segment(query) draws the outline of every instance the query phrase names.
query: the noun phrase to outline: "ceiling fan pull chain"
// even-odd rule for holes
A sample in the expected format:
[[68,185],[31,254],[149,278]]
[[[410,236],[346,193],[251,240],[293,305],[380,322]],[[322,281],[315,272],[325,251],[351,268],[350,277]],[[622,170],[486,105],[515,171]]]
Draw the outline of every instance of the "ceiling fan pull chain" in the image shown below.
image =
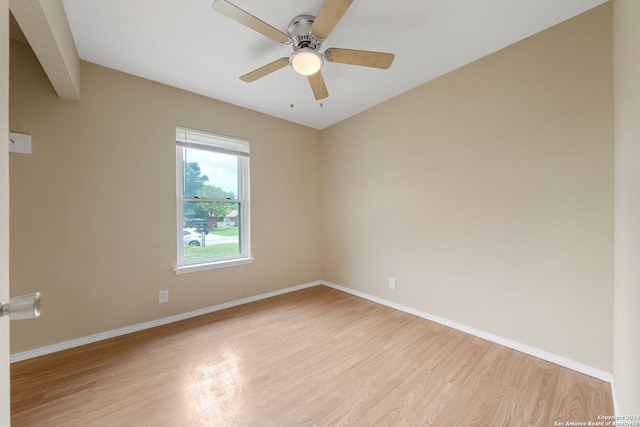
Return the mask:
[[290,107],[292,109],[294,109],[294,89],[293,85],[294,79],[292,78],[289,79],[290,95],[290,102],[291,100]]

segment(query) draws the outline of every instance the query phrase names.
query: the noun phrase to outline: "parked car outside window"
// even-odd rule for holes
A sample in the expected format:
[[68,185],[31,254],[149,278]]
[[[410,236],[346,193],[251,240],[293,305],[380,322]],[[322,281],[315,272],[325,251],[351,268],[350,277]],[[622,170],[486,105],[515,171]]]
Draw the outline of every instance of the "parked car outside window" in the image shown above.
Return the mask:
[[184,245],[195,246],[201,246],[202,238],[202,234],[197,232],[195,228],[183,228],[184,241]]

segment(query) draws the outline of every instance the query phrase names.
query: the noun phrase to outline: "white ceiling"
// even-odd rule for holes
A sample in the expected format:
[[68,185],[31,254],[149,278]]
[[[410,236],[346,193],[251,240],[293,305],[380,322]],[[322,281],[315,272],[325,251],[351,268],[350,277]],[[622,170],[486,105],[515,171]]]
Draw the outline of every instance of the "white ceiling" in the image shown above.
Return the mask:
[[[394,53],[396,57],[391,69],[385,70],[325,62],[323,73],[330,96],[321,103],[314,98],[306,78],[287,67],[252,83],[240,82],[239,76],[291,53],[291,47],[279,44],[214,11],[211,7],[213,0],[63,0],[80,58],[87,61],[315,128],[322,129],[464,65],[601,4],[607,0],[409,0],[392,2],[388,0],[355,0],[324,44],[322,49],[337,47]],[[290,19],[301,14],[316,14],[323,0],[230,0],[239,7],[286,33]]]

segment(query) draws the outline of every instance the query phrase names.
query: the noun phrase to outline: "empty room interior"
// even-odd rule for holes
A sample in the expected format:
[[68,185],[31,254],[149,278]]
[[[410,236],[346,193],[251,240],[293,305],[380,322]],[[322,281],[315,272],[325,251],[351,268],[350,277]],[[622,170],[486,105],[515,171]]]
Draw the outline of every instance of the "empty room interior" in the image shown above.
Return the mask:
[[[2,394],[12,409],[0,417],[15,426],[413,425],[462,426],[640,425],[640,95],[640,1],[620,0],[445,2],[194,0],[184,1],[2,0],[3,128],[19,141],[2,152],[2,260],[2,299],[40,292],[40,317],[13,321],[9,308],[1,320],[6,346]],[[294,63],[302,52],[312,55],[322,69],[306,76]]]

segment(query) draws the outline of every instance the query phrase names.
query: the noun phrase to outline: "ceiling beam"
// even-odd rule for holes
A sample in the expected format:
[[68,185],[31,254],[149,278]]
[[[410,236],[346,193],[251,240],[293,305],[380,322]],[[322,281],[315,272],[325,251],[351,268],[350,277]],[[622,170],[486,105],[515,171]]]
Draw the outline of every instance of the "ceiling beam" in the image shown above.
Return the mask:
[[62,0],[10,0],[10,9],[35,54],[59,97],[66,100],[80,101],[80,61],[67,19]]

